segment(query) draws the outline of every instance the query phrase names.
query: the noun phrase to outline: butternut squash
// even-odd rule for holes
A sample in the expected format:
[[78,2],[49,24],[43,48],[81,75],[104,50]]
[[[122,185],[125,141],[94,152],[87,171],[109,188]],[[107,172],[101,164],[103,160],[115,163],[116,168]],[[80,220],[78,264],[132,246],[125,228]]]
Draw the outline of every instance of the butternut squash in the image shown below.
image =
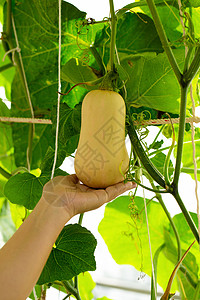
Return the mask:
[[75,157],[74,167],[78,178],[87,186],[95,188],[104,188],[110,185],[123,181],[124,178],[120,171],[126,173],[129,163],[129,158],[125,143],[125,104],[123,98],[116,92],[104,90],[92,90],[85,97],[82,104],[81,129],[79,141]]

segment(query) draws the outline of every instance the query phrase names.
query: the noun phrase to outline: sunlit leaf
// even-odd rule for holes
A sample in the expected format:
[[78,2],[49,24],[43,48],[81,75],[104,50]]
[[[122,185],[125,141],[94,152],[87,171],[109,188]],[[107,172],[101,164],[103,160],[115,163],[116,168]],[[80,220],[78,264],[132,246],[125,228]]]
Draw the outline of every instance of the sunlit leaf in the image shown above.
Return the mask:
[[[136,269],[151,275],[151,269],[150,254],[148,244],[148,238],[146,221],[144,209],[144,200],[140,197],[135,197],[133,202],[131,204],[129,196],[120,196],[111,203],[107,204],[105,211],[104,217],[99,226],[99,231],[107,245],[110,252],[115,261],[119,264],[129,264],[135,267]],[[152,201],[147,205],[148,213],[148,219],[150,231],[152,252],[153,256],[159,246],[163,245],[164,239],[164,229],[168,222],[164,213],[159,203]],[[158,283],[164,288],[173,269],[173,265],[165,258],[162,252],[160,254],[158,268]],[[150,200],[146,199],[147,203]]]
[[[127,83],[126,87],[127,89],[127,100],[129,104],[136,107],[141,106],[145,106],[166,112],[179,113],[179,103],[180,91],[178,83],[176,79],[173,71],[165,54],[161,53],[161,54],[156,55],[152,53],[145,53],[147,54],[137,55],[124,57],[121,62],[122,65],[129,75],[130,79]],[[182,66],[184,58],[182,51],[177,50],[173,52],[175,53],[179,63]]]

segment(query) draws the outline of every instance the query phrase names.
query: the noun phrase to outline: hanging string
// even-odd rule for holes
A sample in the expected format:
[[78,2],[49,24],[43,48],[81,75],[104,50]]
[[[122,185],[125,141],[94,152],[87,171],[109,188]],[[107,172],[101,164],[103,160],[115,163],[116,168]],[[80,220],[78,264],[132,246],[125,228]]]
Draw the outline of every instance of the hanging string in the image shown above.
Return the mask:
[[57,110],[57,120],[56,129],[55,146],[55,150],[54,161],[52,169],[51,180],[54,176],[55,168],[57,159],[58,145],[58,140],[59,126],[59,122],[60,104],[60,100],[61,94],[60,96],[61,90],[61,1],[63,0],[58,0],[58,4],[59,16],[58,15],[59,23],[59,40],[58,57],[58,93]]
[[[146,202],[145,190],[143,187],[143,198],[144,202],[145,214],[147,227],[148,239],[150,254],[152,268],[152,272],[153,282],[155,294],[157,289],[156,290],[155,274],[154,266],[153,262],[153,258],[151,244],[150,233],[148,219],[147,207]],[[143,185],[143,176],[141,176],[141,181]]]
[[[198,186],[197,169],[196,155],[195,140],[195,130],[193,122],[191,124],[191,136],[193,151],[193,158],[194,170],[195,188],[195,193],[197,204],[197,211],[198,225],[198,229],[199,239],[200,237],[200,212],[199,203],[198,190]],[[191,83],[190,88],[190,95],[192,102],[192,113],[194,117],[195,115],[195,102],[193,96],[193,88]],[[199,240],[199,246],[200,244],[200,238]]]

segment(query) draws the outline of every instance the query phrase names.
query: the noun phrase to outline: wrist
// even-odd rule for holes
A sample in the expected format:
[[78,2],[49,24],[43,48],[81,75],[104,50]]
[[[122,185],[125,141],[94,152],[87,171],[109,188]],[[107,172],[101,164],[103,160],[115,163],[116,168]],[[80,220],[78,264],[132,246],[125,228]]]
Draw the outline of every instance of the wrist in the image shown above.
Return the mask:
[[39,223],[42,221],[43,223],[48,224],[52,229],[53,227],[56,229],[61,230],[64,226],[71,218],[72,217],[68,211],[64,208],[62,207],[58,207],[52,203],[47,202],[45,198],[44,200],[44,197],[41,197],[41,198],[36,206],[34,210],[34,212],[37,216]]

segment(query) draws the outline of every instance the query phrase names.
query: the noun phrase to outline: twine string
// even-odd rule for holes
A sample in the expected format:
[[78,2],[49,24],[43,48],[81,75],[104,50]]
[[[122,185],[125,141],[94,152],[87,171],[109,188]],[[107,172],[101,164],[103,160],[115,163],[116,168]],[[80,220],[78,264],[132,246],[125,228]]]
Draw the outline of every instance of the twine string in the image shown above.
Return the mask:
[[58,0],[58,8],[59,14],[58,18],[59,20],[59,41],[58,58],[58,93],[57,110],[57,118],[56,129],[55,146],[55,152],[54,159],[51,176],[51,180],[54,176],[55,168],[57,159],[58,145],[59,124],[59,122],[60,107],[61,87],[61,0]]

